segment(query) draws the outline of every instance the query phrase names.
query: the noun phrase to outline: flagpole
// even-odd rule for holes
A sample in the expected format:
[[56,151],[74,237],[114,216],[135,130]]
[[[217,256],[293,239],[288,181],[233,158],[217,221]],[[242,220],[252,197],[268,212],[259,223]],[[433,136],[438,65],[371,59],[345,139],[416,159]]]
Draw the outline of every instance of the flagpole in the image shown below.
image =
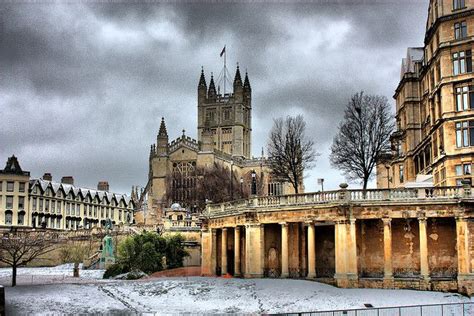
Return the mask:
[[227,73],[226,66],[226,44],[224,47],[224,95],[223,93],[224,97],[226,93],[226,71]]

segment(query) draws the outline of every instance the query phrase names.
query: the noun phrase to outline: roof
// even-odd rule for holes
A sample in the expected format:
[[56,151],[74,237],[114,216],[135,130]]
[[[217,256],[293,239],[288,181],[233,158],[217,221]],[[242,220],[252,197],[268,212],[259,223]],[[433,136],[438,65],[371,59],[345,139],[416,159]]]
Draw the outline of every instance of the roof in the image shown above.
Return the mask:
[[7,159],[6,165],[4,169],[0,171],[0,173],[4,174],[8,174],[21,175],[28,176],[31,174],[27,171],[23,171],[19,163],[17,158],[13,155]]
[[74,197],[80,195],[83,197],[90,195],[91,199],[95,199],[97,197],[100,203],[105,198],[110,202],[113,198],[118,202],[124,200],[125,206],[129,206],[130,202],[133,202],[130,197],[125,194],[121,194],[104,191],[85,188],[76,187],[73,185],[55,182],[42,179],[31,179],[30,182],[30,190],[35,186],[39,187],[43,192],[49,188],[56,194],[60,189],[67,195],[71,193]]
[[401,72],[401,78],[403,78],[404,74],[408,72],[415,72],[415,63],[423,61],[424,54],[424,50],[423,47],[411,47],[407,48],[407,55],[406,57],[402,59]]

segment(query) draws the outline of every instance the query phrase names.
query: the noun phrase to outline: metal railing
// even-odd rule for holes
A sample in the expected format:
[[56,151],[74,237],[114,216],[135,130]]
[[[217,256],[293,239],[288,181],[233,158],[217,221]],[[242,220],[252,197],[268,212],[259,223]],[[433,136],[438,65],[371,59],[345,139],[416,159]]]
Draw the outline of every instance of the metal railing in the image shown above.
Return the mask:
[[419,305],[406,306],[386,307],[379,307],[377,308],[371,307],[363,309],[351,309],[328,311],[300,312],[294,313],[272,314],[274,315],[297,316],[356,316],[463,316],[474,315],[474,302],[467,302],[465,303],[451,303],[441,304]]

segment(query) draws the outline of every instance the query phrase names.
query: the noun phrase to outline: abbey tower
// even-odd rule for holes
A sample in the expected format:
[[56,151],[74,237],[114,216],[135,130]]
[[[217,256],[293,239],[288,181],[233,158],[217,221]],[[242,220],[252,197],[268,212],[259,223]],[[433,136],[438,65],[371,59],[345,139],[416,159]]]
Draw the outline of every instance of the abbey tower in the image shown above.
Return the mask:
[[243,83],[242,81],[239,66],[237,66],[233,84],[233,93],[220,93],[216,88],[212,74],[208,88],[205,77],[203,69],[202,71],[198,86],[198,141],[202,142],[203,133],[205,128],[209,128],[212,135],[214,148],[221,151],[236,157],[240,157],[249,159],[251,156],[251,108],[251,88],[247,72]]

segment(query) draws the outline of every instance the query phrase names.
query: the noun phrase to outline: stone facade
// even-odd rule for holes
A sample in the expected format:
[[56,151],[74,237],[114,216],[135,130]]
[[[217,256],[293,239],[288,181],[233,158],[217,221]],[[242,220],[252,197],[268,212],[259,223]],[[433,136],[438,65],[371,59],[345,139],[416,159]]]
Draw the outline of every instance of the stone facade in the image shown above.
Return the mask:
[[[74,181],[72,177],[63,177],[61,183],[53,182],[51,174],[47,173],[40,179],[31,179],[29,172],[22,170],[16,157],[12,156],[8,160],[5,169],[0,171],[0,226],[13,227],[37,227],[75,230],[81,228],[91,228],[95,226],[104,226],[107,220],[116,225],[128,225],[133,223],[134,202],[126,195],[113,193],[106,191],[82,188],[74,186]],[[108,189],[108,182],[100,181],[99,187]]]
[[[164,210],[172,204],[177,202],[186,208],[191,208],[192,213],[202,211],[193,209],[195,204],[192,200],[195,192],[197,179],[196,170],[204,168],[210,168],[216,165],[222,166],[230,172],[239,182],[232,190],[236,198],[240,191],[250,191],[254,179],[258,187],[257,195],[276,195],[293,193],[293,188],[289,183],[280,181],[272,177],[267,158],[262,154],[259,158],[250,157],[251,141],[251,87],[247,73],[243,83],[237,66],[233,88],[235,92],[222,95],[216,89],[212,75],[208,89],[203,70],[198,85],[198,110],[197,127],[198,141],[186,136],[184,129],[182,136],[170,142],[164,118],[161,122],[156,144],[151,145],[149,160],[149,170],[148,181],[139,203],[139,209],[135,216],[136,223],[148,225],[163,225]],[[179,185],[170,186],[171,178],[178,175]],[[171,194],[172,202],[168,201]]]
[[237,276],[254,277],[309,278],[343,287],[404,288],[427,290],[456,291],[474,294],[474,233],[474,196],[468,186],[461,188],[445,188],[374,190],[347,190],[343,185],[339,191],[270,197],[259,197],[233,203],[208,205],[202,228],[202,275],[222,275],[227,273]]
[[392,136],[392,158],[387,162],[381,161],[377,167],[377,188],[402,187],[409,182],[415,182],[418,175],[428,175],[424,179],[432,178],[434,186],[460,186],[463,179],[472,183],[471,172],[474,155],[474,87],[471,82],[474,78],[472,70],[472,49],[474,30],[474,0],[430,0],[424,46],[409,48],[402,62],[400,82],[395,92],[397,129]]

